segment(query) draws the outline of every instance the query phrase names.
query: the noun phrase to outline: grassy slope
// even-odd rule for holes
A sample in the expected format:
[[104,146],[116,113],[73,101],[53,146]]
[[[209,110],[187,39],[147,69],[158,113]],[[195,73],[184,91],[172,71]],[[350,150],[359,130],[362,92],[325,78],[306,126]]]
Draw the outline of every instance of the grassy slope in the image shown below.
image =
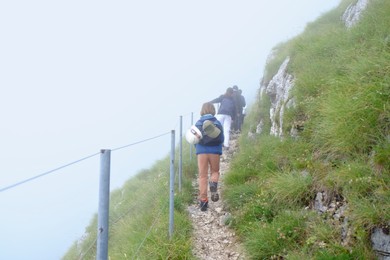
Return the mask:
[[[225,196],[234,217],[232,223],[253,259],[269,259],[281,257],[288,259],[369,259],[374,257],[369,240],[370,229],[374,226],[384,225],[390,221],[390,146],[389,139],[390,117],[390,2],[386,0],[373,0],[360,23],[348,31],[339,19],[351,0],[345,0],[338,9],[327,14],[308,26],[303,34],[275,47],[275,58],[268,63],[263,82],[268,82],[286,56],[291,56],[289,70],[297,78],[293,92],[297,106],[286,112],[285,132],[296,121],[305,121],[300,139],[294,140],[287,138],[283,140],[264,134],[251,138],[243,135],[240,140],[240,152],[232,162],[232,168],[226,177]],[[194,196],[190,181],[195,177],[196,163],[194,159],[190,162],[185,144],[182,194],[176,194],[174,235],[171,241],[168,236],[169,158],[159,161],[151,168],[141,172],[122,187],[111,194],[109,256],[113,259],[191,259],[191,226],[185,208]],[[340,227],[328,217],[309,210],[317,191],[324,191],[344,199],[348,206],[346,213],[350,222],[350,234],[346,244],[340,241]],[[63,259],[95,259],[97,222],[94,216],[82,242],[74,243]],[[254,131],[260,118],[264,119],[265,133],[269,131],[269,100],[264,94],[247,116],[243,132]]]
[[[171,240],[169,236],[169,188],[170,160],[169,156],[163,160],[156,162],[154,166],[149,169],[142,171],[125,183],[123,187],[111,193],[110,198],[109,244],[109,259],[192,259],[191,246],[191,235],[192,227],[185,208],[193,199],[193,191],[191,182],[195,175],[196,165],[196,159],[193,154],[190,162],[188,145],[183,145],[183,174],[182,191],[180,195],[176,184],[175,191],[174,233]],[[86,230],[85,236],[81,242],[75,242],[63,258],[64,259],[96,259],[96,241],[97,217],[95,216]],[[175,171],[178,172],[177,165],[178,158],[175,158]]]
[[[348,31],[339,19],[350,2],[346,0],[335,10],[327,14],[308,26],[303,34],[275,48],[275,59],[269,62],[263,82],[268,82],[286,56],[291,56],[289,70],[296,78],[293,94],[297,105],[288,111],[284,130],[287,134],[294,122],[304,121],[304,129],[297,140],[287,138],[282,140],[265,134],[252,138],[243,135],[240,141],[241,153],[233,162],[232,169],[226,180],[227,186],[225,195],[235,216],[234,225],[243,238],[252,259],[269,259],[281,257],[292,259],[373,259],[369,238],[372,227],[389,225],[390,215],[390,69],[390,2],[386,0],[372,0],[360,23]],[[350,222],[348,239],[341,243],[341,227],[326,214],[320,215],[309,210],[317,191],[324,191],[344,201],[348,206],[346,213]],[[269,101],[263,94],[263,100],[259,100],[247,119],[246,130],[253,130],[260,117],[264,117],[266,132],[269,133],[268,109]]]

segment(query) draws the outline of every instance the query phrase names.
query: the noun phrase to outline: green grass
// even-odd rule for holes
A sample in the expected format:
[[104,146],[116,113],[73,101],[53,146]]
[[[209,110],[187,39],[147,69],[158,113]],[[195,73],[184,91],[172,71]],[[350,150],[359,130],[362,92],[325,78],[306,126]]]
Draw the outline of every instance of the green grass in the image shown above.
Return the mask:
[[286,250],[294,250],[299,248],[303,242],[301,239],[304,238],[305,228],[305,223],[301,214],[294,212],[284,211],[276,217],[274,219],[271,223],[265,224],[258,228],[254,228],[251,232],[247,232],[248,238],[245,243],[250,253],[250,257],[254,259],[276,259],[285,255]]
[[273,203],[286,204],[286,207],[293,205],[307,205],[312,199],[313,190],[311,188],[313,181],[309,173],[294,172],[290,173],[283,173],[277,174],[269,179],[268,189],[274,196],[272,200]]
[[[288,70],[295,78],[295,85],[291,93],[296,105],[286,111],[284,126],[285,137],[281,139],[269,135],[269,99],[263,94],[258,100],[251,112],[257,114],[248,116],[243,131],[252,131],[260,121],[268,123],[261,134],[240,137],[240,152],[231,163],[231,170],[225,178],[226,184],[225,198],[233,213],[233,226],[242,237],[251,259],[374,259],[375,255],[371,248],[370,233],[373,227],[384,226],[390,221],[390,60],[390,1],[378,0],[371,1],[361,21],[354,28],[346,29],[339,18],[351,1],[345,0],[334,10],[308,25],[304,33],[274,48],[274,58],[268,62],[263,83],[268,83],[286,57],[291,57]],[[348,225],[349,234],[345,242],[341,241],[341,224],[334,220],[330,213],[324,214],[313,213],[312,206],[315,196],[318,191],[326,192],[331,199],[341,198],[347,206],[345,213],[349,220]],[[298,123],[304,126],[297,139],[287,137],[291,127]]]
[[[224,190],[222,195],[232,216],[229,221],[243,243],[249,259],[375,259],[375,254],[371,248],[370,236],[372,228],[389,225],[390,217],[390,17],[390,0],[372,0],[358,24],[350,29],[345,28],[340,19],[346,7],[355,0],[343,0],[339,7],[320,17],[317,21],[310,23],[302,34],[275,47],[273,51],[273,58],[269,60],[262,82],[266,86],[286,58],[290,57],[288,72],[294,75],[295,81],[291,95],[296,105],[285,111],[283,140],[269,135],[271,123],[269,118],[270,100],[266,94],[258,95],[258,100],[248,111],[239,142],[240,151],[230,163],[230,170],[224,177]],[[172,240],[168,236],[168,204],[169,158],[158,162],[150,169],[141,172],[111,194],[109,255],[113,259],[194,259],[191,252],[191,241],[192,229],[185,209],[194,197],[191,182],[196,172],[196,160],[184,162],[183,193],[175,195],[175,231]],[[320,214],[313,210],[314,198],[318,192],[325,192],[331,201],[337,199],[346,205],[344,213],[348,221],[348,235],[342,241],[341,232],[343,222],[333,218],[331,212]],[[95,258],[96,215],[86,229],[86,235],[82,242],[74,244],[63,259]],[[302,128],[297,138],[289,138],[289,130],[298,123]],[[262,121],[262,133],[255,132]],[[188,149],[185,149],[183,158],[188,158]],[[147,190],[148,196],[143,196]]]
[[[189,148],[183,144],[183,167],[182,192],[179,194],[176,179],[174,211],[174,232],[170,239],[169,234],[169,179],[170,161],[168,157],[155,163],[150,169],[140,171],[137,175],[126,182],[121,188],[111,192],[110,197],[109,242],[109,258],[114,259],[193,259],[191,248],[192,227],[186,209],[193,199],[193,190],[191,182],[196,172],[196,159],[194,155],[192,161],[189,160]],[[75,242],[62,259],[79,259],[80,255],[84,259],[96,259],[96,241],[97,215],[86,229],[86,235],[80,243]],[[175,169],[177,173],[177,159]]]

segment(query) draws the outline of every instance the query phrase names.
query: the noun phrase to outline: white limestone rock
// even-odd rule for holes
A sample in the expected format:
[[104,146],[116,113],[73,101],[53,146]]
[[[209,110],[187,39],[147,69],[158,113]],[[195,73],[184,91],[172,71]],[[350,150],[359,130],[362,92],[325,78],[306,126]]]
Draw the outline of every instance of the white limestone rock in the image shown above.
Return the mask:
[[368,4],[369,0],[358,0],[356,4],[350,4],[344,13],[342,17],[342,19],[344,22],[347,28],[351,28],[354,25],[359,21],[363,11],[365,10]]

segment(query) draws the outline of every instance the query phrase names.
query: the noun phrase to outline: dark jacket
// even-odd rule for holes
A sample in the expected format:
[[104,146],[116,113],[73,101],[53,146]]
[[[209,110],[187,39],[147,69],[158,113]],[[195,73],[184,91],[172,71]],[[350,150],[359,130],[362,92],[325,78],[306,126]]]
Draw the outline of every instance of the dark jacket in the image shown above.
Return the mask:
[[234,119],[237,113],[236,103],[233,97],[224,95],[221,95],[221,96],[209,102],[214,103],[220,103],[220,106],[218,110],[218,114],[226,115],[230,115]]
[[244,96],[238,92],[235,92],[234,95],[234,99],[236,104],[237,112],[238,115],[242,115],[243,113],[243,109],[246,105],[246,102]]
[[[215,117],[210,114],[206,114],[206,115],[201,116],[199,120],[195,123],[195,125],[201,132],[203,137],[202,138],[199,143],[195,145],[196,150],[196,154],[222,154],[222,146],[224,139],[223,128],[221,124]],[[205,120],[209,120],[213,122],[216,127],[221,130],[221,132],[219,136],[215,138],[212,138],[206,135],[203,129],[203,123]]]

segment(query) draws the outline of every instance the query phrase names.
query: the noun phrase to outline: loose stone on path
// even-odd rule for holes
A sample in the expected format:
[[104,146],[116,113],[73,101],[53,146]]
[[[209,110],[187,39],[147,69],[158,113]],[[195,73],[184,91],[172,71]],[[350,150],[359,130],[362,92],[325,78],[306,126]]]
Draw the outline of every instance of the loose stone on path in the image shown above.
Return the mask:
[[[242,245],[237,240],[234,231],[229,228],[228,224],[231,217],[230,213],[225,210],[223,202],[223,196],[221,196],[221,190],[223,190],[223,175],[228,171],[230,159],[232,155],[237,149],[236,135],[231,137],[229,153],[221,155],[219,188],[220,200],[213,203],[209,197],[208,211],[202,212],[199,207],[197,197],[194,198],[194,203],[187,208],[193,225],[193,253],[198,259],[209,260],[229,259],[236,260],[240,260],[245,259],[242,249]],[[194,189],[198,191],[198,179],[196,178],[193,182]]]

